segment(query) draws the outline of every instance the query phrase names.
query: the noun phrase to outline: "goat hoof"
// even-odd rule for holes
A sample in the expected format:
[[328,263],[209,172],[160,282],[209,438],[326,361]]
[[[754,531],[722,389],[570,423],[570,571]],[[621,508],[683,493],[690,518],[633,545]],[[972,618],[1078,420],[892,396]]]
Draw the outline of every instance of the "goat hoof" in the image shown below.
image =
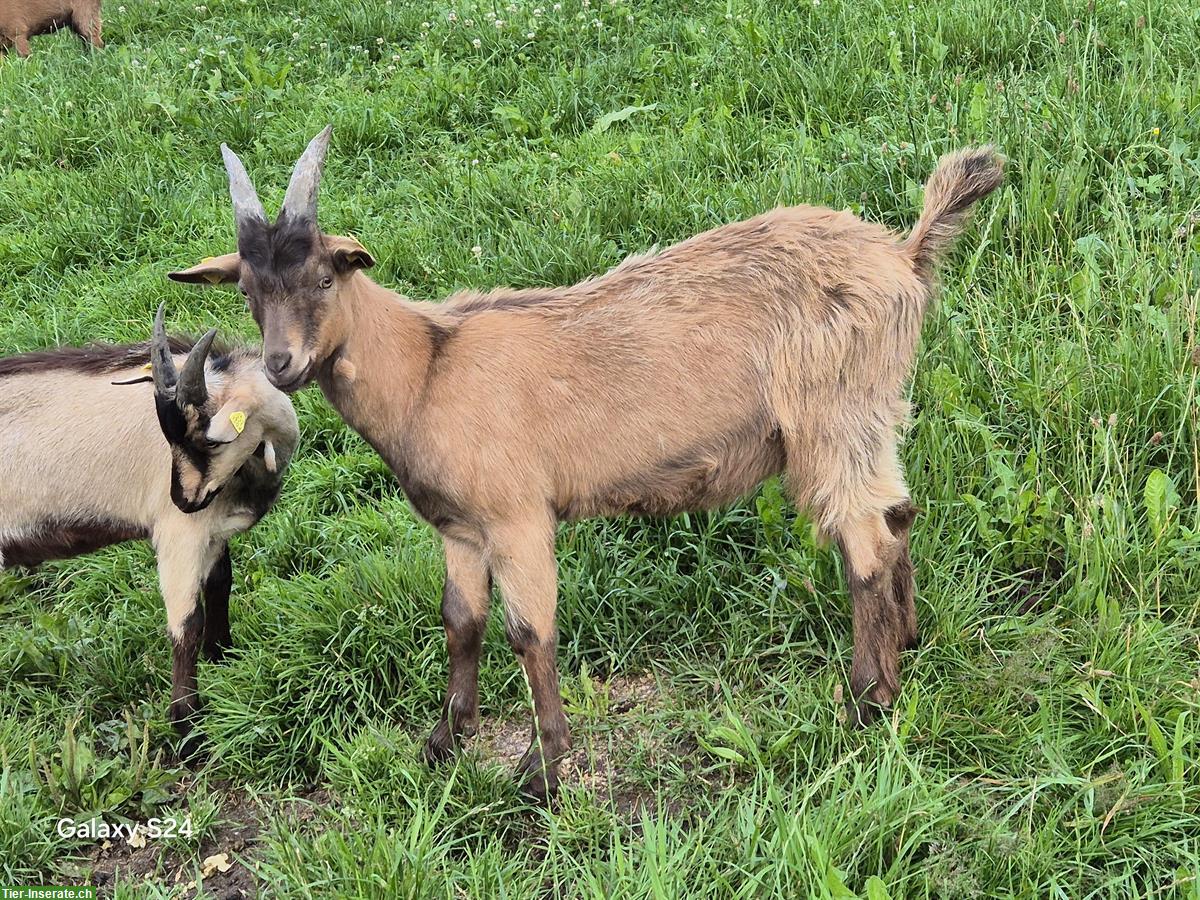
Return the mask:
[[203,746],[205,739],[204,732],[197,728],[192,728],[187,733],[180,736],[177,755],[180,762],[191,769],[196,769],[203,765],[207,758],[207,753]]
[[851,729],[862,729],[868,727],[880,718],[883,708],[865,697],[857,701],[851,700],[846,703],[847,723]]
[[233,648],[231,643],[225,642],[205,646],[203,652],[206,660],[213,663],[224,663],[229,657],[230,652]]
[[437,766],[449,762],[454,756],[458,748],[458,742],[451,730],[448,722],[444,718],[436,725],[425,744],[422,753],[424,761],[431,766]]
[[516,768],[516,778],[520,794],[540,805],[546,805],[557,793],[559,785],[558,764],[545,764],[541,752],[535,747],[528,750]]

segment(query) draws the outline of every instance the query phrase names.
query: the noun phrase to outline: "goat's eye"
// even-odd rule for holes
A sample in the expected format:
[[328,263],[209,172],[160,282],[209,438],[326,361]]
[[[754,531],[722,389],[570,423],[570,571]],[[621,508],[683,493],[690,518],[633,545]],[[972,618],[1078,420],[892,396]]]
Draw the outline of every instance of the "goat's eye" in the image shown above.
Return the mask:
[[320,283],[320,287],[327,290],[332,287],[333,283],[333,278],[330,276],[326,276],[321,279]]
[[221,446],[222,446],[222,442],[210,438],[206,438],[204,442],[205,448],[209,450],[214,450]]

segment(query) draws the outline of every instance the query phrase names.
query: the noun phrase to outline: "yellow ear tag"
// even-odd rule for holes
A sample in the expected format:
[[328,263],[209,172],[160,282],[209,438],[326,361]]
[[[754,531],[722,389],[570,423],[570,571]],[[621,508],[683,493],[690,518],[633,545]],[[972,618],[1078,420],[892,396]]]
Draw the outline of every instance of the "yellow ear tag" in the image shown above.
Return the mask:
[[246,422],[246,414],[241,411],[236,411],[230,414],[229,419],[230,423],[236,432],[240,435],[244,430]]
[[147,363],[142,366],[142,371],[149,372],[153,372],[153,367],[152,363]]

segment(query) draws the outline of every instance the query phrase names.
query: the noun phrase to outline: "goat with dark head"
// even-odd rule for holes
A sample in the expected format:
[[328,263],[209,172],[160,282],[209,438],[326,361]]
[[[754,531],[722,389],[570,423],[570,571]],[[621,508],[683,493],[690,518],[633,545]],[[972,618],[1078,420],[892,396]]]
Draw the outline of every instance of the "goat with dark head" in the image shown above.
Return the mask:
[[324,235],[316,225],[317,184],[331,133],[327,128],[311,142],[295,169],[282,212],[270,225],[240,161],[224,146],[240,251],[171,275],[179,281],[239,284],[262,331],[269,377],[290,392],[314,379],[343,417],[379,451],[397,475],[412,504],[443,536],[447,569],[442,611],[450,654],[449,684],[441,720],[425,746],[428,759],[444,759],[478,724],[477,669],[493,577],[504,596],[508,639],[524,666],[535,704],[535,728],[518,776],[536,796],[551,791],[570,742],[557,677],[555,525],[562,520],[629,513],[666,515],[724,504],[753,491],[763,479],[782,472],[790,495],[841,548],[853,603],[854,652],[850,678],[852,721],[864,722],[892,703],[900,688],[900,651],[916,642],[914,588],[908,539],[914,513],[897,454],[897,430],[907,411],[904,396],[928,303],[935,293],[935,268],[974,204],[1001,184],[1003,160],[988,147],[943,156],[927,185],[924,210],[906,239],[845,212],[804,206],[783,208],[706,232],[655,254],[630,258],[606,274],[566,288],[464,292],[436,305],[412,302],[377,285],[363,273],[373,259],[355,240]]
[[227,541],[258,522],[274,503],[299,436],[291,401],[267,381],[256,349],[213,350],[214,331],[194,344],[167,336],[160,307],[151,343],[52,349],[0,359],[0,546],[0,569],[77,556],[119,542],[141,539],[153,542],[174,653],[171,719],[185,741],[185,756],[198,743],[192,729],[198,707],[196,669],[199,652],[216,661],[230,645],[228,604],[233,578]]

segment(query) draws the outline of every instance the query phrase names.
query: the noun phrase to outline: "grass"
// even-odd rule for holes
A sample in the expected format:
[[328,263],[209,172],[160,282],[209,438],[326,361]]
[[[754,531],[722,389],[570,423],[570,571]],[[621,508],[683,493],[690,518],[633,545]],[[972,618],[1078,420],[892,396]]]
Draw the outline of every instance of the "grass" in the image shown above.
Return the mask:
[[[135,544],[0,579],[0,882],[88,880],[95,847],[55,835],[57,818],[193,816],[198,834],[154,845],[150,863],[105,885],[120,898],[211,891],[200,857],[224,844],[231,797],[257,797],[259,838],[231,854],[270,896],[473,897],[1200,897],[1200,666],[1196,312],[1200,282],[1200,11],[1183,0],[952,2],[697,0],[684,4],[566,0],[560,5],[298,0],[289,3],[109,1],[104,52],[87,54],[69,33],[36,39],[31,59],[0,58],[0,353],[96,339],[142,340],[160,300],[178,328],[257,337],[236,292],[176,288],[163,273],[231,248],[233,226],[217,144],[237,148],[271,210],[305,141],[329,120],[336,128],[321,201],[324,228],[357,235],[379,260],[376,278],[416,297],[436,298],[459,286],[563,284],[606,269],[628,254],[787,202],[843,205],[899,229],[914,221],[922,181],[940,152],[972,142],[995,141],[1010,158],[1009,177],[963,240],[929,319],[912,389],[915,417],[903,451],[921,516],[914,531],[923,637],[891,720],[860,734],[843,729],[837,711],[850,657],[850,616],[835,554],[817,547],[774,483],[734,509],[661,521],[588,522],[561,529],[561,667],[582,762],[555,815],[525,807],[486,747],[447,770],[426,771],[417,751],[437,712],[446,671],[437,605],[442,569],[433,532],[415,519],[381,462],[311,389],[296,398],[305,438],[278,509],[235,547],[234,659],[201,670],[211,760],[199,774],[174,767],[168,755],[169,656],[150,548]],[[482,681],[485,717],[524,729],[525,687],[496,623],[488,633]],[[620,678],[654,684],[649,696],[625,700]]]

